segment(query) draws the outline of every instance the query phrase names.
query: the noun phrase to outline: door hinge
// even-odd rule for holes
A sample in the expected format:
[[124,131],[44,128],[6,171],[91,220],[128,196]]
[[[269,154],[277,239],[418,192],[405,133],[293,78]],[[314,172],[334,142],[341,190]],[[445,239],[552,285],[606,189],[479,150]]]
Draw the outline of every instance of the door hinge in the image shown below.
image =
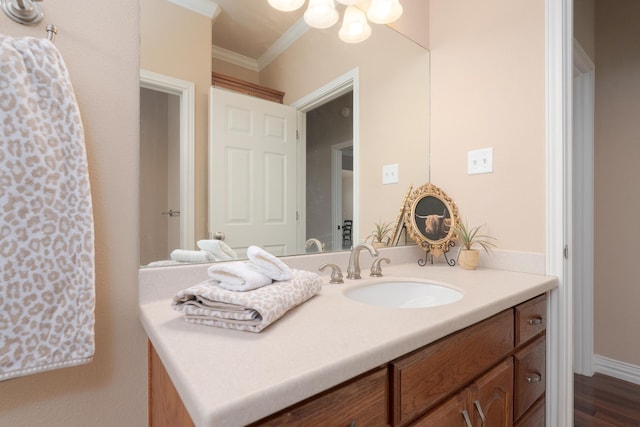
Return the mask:
[[300,138],[298,129],[296,129],[296,140],[299,140]]
[[296,211],[296,221],[300,220],[299,219],[299,213],[300,212]]
[[565,245],[564,250],[564,258],[567,259],[569,258],[569,250],[568,245]]

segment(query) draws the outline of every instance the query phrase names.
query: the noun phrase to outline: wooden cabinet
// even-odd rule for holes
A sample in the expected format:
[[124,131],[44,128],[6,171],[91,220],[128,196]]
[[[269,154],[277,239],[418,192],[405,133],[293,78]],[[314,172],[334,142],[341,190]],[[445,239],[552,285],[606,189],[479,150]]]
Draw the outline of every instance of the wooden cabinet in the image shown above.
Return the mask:
[[[518,305],[514,308],[516,325],[516,333],[515,338],[517,347],[513,354],[514,360],[514,423],[518,425],[544,425],[544,399],[541,399],[545,392],[546,382],[546,294]],[[523,424],[518,422],[526,416],[531,418],[530,412],[539,411],[533,417],[534,421],[529,421]],[[542,400],[542,409],[538,406],[534,407],[535,402]],[[538,415],[542,411],[542,418]]]
[[212,86],[230,90],[274,102],[282,104],[285,93],[280,91],[244,81],[233,77],[218,73],[212,72]]
[[149,382],[149,426],[158,427],[195,427],[188,413],[160,359],[150,342],[148,343]]
[[[546,381],[545,363],[546,343],[546,295],[541,295],[390,362],[387,366],[378,368],[256,422],[251,426],[386,426],[492,426],[543,427],[545,422],[544,394]],[[150,425],[187,427],[193,425],[154,350],[150,345]]]
[[388,414],[388,392],[387,367],[369,373],[357,379],[341,385],[252,425],[253,426],[317,426],[335,427],[364,426],[387,426]]
[[470,385],[413,423],[411,427],[458,426],[466,427],[473,426],[479,426],[504,427],[512,425],[513,380],[513,363],[511,358],[507,358],[499,364]]
[[405,425],[455,392],[459,390],[475,378],[502,360],[513,349],[514,323],[512,310],[507,310],[490,318],[429,345],[391,363],[393,387],[392,400],[393,425]]

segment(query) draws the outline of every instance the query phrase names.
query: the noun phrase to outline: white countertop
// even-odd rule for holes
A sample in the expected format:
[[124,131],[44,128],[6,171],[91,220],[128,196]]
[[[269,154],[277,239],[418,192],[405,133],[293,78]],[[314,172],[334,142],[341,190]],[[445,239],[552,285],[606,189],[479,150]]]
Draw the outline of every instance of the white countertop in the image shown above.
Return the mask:
[[[383,265],[384,277],[375,281],[403,279],[431,280],[445,283],[465,294],[460,301],[444,306],[429,308],[394,309],[371,306],[350,300],[343,295],[344,290],[373,282],[368,276],[369,262],[364,262],[364,255],[361,260],[363,280],[347,280],[341,285],[328,284],[328,275],[323,275],[324,285],[321,294],[292,310],[260,333],[243,332],[188,323],[169,306],[174,293],[206,279],[206,266],[198,266],[141,270],[140,319],[195,424],[199,426],[240,426],[255,421],[423,346],[438,339],[556,287],[556,278],[542,275],[487,269],[469,271],[441,264],[420,267],[414,262],[396,265]],[[310,258],[315,266],[321,258]]]

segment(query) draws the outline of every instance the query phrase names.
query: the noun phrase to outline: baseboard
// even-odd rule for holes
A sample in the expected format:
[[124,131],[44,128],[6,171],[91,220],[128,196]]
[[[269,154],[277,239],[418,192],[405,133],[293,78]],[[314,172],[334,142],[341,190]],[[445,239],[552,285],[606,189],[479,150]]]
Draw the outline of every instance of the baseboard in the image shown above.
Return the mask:
[[636,384],[640,385],[640,366],[634,365],[598,355],[594,355],[594,367],[596,372]]

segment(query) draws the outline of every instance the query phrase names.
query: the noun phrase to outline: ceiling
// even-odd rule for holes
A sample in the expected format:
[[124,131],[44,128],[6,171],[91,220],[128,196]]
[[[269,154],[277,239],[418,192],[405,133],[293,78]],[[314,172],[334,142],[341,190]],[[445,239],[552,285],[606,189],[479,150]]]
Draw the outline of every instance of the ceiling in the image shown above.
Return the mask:
[[267,0],[215,0],[222,10],[213,21],[212,34],[212,41],[214,45],[247,57],[257,60],[288,30],[297,22],[304,12],[304,7],[292,12],[281,12],[274,9],[269,5]]

